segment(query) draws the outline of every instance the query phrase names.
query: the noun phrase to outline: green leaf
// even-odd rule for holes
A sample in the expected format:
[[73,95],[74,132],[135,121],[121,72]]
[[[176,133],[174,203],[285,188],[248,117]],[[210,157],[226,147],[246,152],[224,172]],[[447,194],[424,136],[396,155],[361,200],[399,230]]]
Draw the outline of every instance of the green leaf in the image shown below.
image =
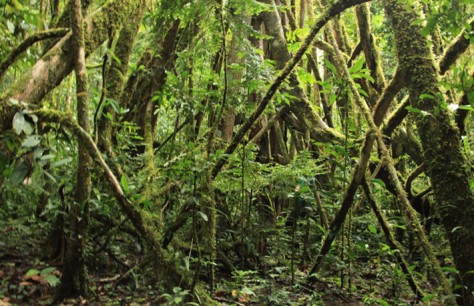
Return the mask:
[[434,294],[429,294],[425,295],[422,299],[423,302],[427,302],[432,300],[437,296]]
[[330,61],[326,60],[325,59],[325,64],[328,69],[332,71],[331,72],[335,75],[337,75],[337,70],[334,64],[333,65]]
[[56,276],[53,274],[48,274],[43,277],[45,281],[49,283],[51,285],[49,286],[55,287],[60,283],[60,279]]
[[386,306],[390,306],[390,304],[384,300],[376,298],[375,300],[379,303],[380,303],[380,305]]
[[47,268],[46,268],[42,270],[41,269],[40,275],[43,276],[51,273],[57,270],[55,267],[49,267]]
[[463,106],[459,106],[458,109],[470,111],[474,111],[474,107],[473,107],[469,105],[461,105]]
[[336,94],[332,93],[329,98],[329,107],[330,107],[335,103],[337,98]]
[[253,291],[246,287],[243,287],[241,291],[239,292],[249,295],[251,295],[255,296],[255,293]]
[[7,20],[7,27],[9,31],[9,32],[13,34],[15,30],[15,25],[9,20]]
[[53,175],[47,171],[44,171],[45,176],[49,179],[56,184],[57,184],[57,181]]
[[371,180],[372,183],[377,184],[384,188],[386,187],[385,183],[380,179],[375,178]]
[[23,140],[22,145],[24,147],[30,148],[33,147],[37,146],[41,141],[41,137],[36,135],[32,135],[34,136],[29,136]]
[[34,132],[34,128],[32,124],[30,122],[26,121],[25,120],[25,124],[23,130],[24,131],[26,135],[30,135]]
[[63,159],[59,161],[55,162],[51,164],[51,168],[52,168],[56,167],[61,166],[68,163],[72,161],[72,158],[70,157]]
[[368,230],[372,233],[376,235],[377,234],[377,230],[374,226],[370,225],[368,225]]
[[5,8],[5,12],[8,14],[13,14],[15,11],[14,7],[10,6],[12,5],[6,4]]
[[55,158],[56,156],[52,154],[45,154],[47,155],[42,155],[39,159],[43,161],[49,160]]
[[208,216],[204,213],[200,211],[196,212],[200,215],[203,220],[207,222],[208,220]]
[[13,127],[17,135],[20,135],[24,128],[26,121],[23,114],[24,113],[18,112],[14,115],[13,122]]
[[442,270],[446,272],[454,273],[458,273],[459,272],[456,268],[452,267],[450,267],[444,266],[446,267],[442,267]]
[[125,193],[128,194],[130,191],[128,181],[125,175],[123,175],[120,180],[122,188],[123,188]]
[[12,0],[12,3],[14,7],[17,11],[21,11],[26,9],[25,8],[18,0]]
[[414,113],[423,114],[427,112],[421,110],[417,108],[415,108],[411,106],[406,106],[405,109],[410,112]]
[[25,275],[26,276],[30,276],[39,275],[40,273],[40,271],[36,269],[30,269],[30,271],[29,269]]
[[10,98],[9,101],[11,105],[18,106],[20,104],[19,101],[13,98]]
[[462,226],[458,226],[454,227],[451,231],[451,233],[453,233],[457,231],[457,230],[461,230],[462,228]]
[[13,185],[16,185],[22,183],[28,174],[29,173],[29,169],[25,162],[21,161],[18,163],[17,163],[10,178],[11,181]]
[[435,98],[436,97],[430,94],[421,94],[419,97],[420,100],[431,99],[433,99],[434,101]]
[[360,57],[349,70],[350,73],[352,74],[357,72],[361,70],[365,61],[364,57]]

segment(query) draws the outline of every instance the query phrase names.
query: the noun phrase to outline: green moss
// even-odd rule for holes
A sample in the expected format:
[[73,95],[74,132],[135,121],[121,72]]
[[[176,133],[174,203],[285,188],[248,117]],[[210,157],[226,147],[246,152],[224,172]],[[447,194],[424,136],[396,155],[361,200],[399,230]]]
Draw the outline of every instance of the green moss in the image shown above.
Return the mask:
[[[474,269],[474,249],[469,247],[474,237],[474,214],[470,213],[473,209],[474,197],[469,184],[469,173],[466,159],[461,149],[460,136],[447,111],[441,107],[441,100],[446,100],[438,86],[438,75],[430,48],[426,37],[421,35],[421,26],[415,22],[421,17],[416,13],[416,9],[408,11],[401,3],[395,0],[385,0],[384,4],[387,15],[394,28],[395,40],[400,69],[408,78],[408,85],[413,106],[427,113],[417,114],[415,118],[423,149],[427,171],[435,194],[436,205],[442,224],[447,232],[456,266],[464,279],[464,284],[459,284],[467,289],[464,295],[466,305],[474,302],[469,291],[474,291],[474,279],[469,276],[467,272]],[[471,280],[466,283],[466,277]]]

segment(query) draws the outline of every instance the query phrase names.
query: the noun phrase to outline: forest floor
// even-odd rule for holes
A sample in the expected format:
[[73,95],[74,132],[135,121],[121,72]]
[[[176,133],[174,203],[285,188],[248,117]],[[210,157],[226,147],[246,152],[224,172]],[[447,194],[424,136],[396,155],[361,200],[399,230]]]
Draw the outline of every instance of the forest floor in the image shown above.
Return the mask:
[[[287,272],[278,274],[278,268],[275,273],[267,273],[265,278],[254,271],[242,271],[237,275],[219,275],[220,280],[217,288],[211,295],[214,300],[224,305],[372,305],[413,305],[408,293],[397,297],[397,303],[384,301],[385,296],[390,294],[389,290],[382,291],[382,285],[386,285],[389,280],[359,279],[354,282],[353,287],[358,289],[349,292],[338,285],[334,278],[323,279],[309,285],[301,285],[306,273],[298,269],[295,274],[295,285],[292,285]],[[0,306],[13,305],[51,305],[54,298],[55,286],[59,283],[61,265],[60,260],[50,261],[42,259],[45,252],[41,246],[45,236],[45,231],[27,221],[15,222],[0,222]],[[184,305],[183,300],[188,293],[177,288],[171,295],[158,293],[138,276],[128,272],[128,277],[124,278],[124,269],[111,269],[107,267],[91,266],[89,271],[90,283],[93,293],[92,298],[63,301],[61,305]],[[379,295],[373,295],[368,287],[363,286],[367,283],[380,284]],[[102,260],[114,261],[110,255],[104,254]],[[443,305],[432,300],[428,305]],[[308,267],[299,267],[303,270]]]

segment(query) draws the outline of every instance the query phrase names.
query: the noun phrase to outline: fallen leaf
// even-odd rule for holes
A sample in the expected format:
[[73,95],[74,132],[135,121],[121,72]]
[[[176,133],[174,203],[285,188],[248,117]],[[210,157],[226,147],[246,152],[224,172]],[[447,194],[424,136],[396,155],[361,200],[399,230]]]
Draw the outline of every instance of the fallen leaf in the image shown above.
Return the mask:
[[22,279],[25,281],[32,281],[38,283],[42,285],[48,285],[48,282],[42,277],[38,275],[28,275],[30,276],[26,276]]
[[10,306],[9,299],[10,298],[3,298],[5,299],[1,299],[0,302],[0,306]]
[[241,302],[245,303],[250,302],[250,299],[248,295],[244,293],[243,293],[239,296],[238,301]]

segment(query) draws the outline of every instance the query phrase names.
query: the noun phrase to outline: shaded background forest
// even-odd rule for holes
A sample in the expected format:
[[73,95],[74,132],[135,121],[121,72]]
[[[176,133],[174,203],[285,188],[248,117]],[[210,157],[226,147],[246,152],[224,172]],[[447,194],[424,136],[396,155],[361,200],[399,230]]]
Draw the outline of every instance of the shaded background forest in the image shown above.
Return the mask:
[[0,305],[50,303],[130,304],[273,305],[411,305],[417,301],[429,305],[474,305],[474,199],[472,113],[474,105],[472,40],[473,6],[470,0],[421,0],[339,0],[193,0],[70,0],[1,0],[0,53]]

